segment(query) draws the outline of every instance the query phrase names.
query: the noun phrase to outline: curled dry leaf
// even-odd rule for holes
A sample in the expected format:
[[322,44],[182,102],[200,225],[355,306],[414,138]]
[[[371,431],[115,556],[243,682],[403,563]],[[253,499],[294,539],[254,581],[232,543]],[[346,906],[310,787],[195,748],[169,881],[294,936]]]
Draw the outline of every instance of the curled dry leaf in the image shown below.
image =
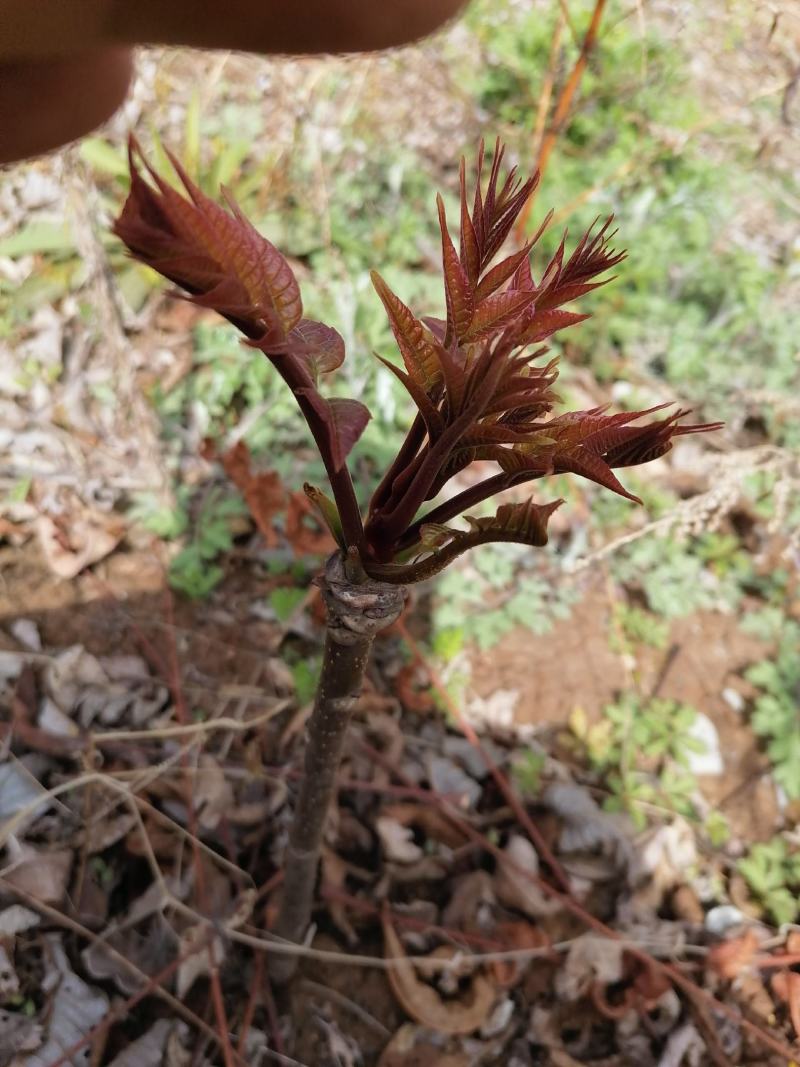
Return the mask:
[[46,934],[45,974],[42,984],[43,991],[48,994],[47,1033],[47,1042],[25,1061],[26,1067],[49,1067],[56,1062],[60,1062],[65,1049],[80,1041],[104,1018],[109,1008],[109,1001],[105,993],[88,985],[72,970],[58,934]]
[[788,1005],[790,1017],[796,1036],[800,1041],[800,973],[788,970],[778,972],[772,976],[771,987],[774,994],[782,1001]]
[[383,809],[383,815],[392,819],[406,827],[411,826],[417,828],[424,833],[427,839],[439,842],[451,848],[457,848],[464,844],[467,839],[463,832],[454,821],[448,818],[440,809],[428,805],[409,802],[390,805]]
[[313,505],[304,492],[298,491],[290,494],[286,513],[285,528],[286,537],[297,555],[327,555],[336,549],[336,544],[330,532],[321,522]]
[[465,1052],[448,1052],[433,1043],[424,1036],[416,1025],[406,1023],[398,1029],[384,1049],[377,1067],[469,1067],[473,1059]]
[[706,958],[706,967],[725,979],[732,980],[740,975],[742,971],[748,968],[759,947],[759,938],[754,928],[750,927],[740,936],[730,938],[711,947]]
[[60,904],[64,896],[73,860],[73,852],[67,849],[44,851],[24,843],[19,843],[13,836],[8,843],[8,848],[10,863],[3,876],[6,882],[37,900],[50,904]]
[[41,1026],[34,1020],[17,1011],[11,1012],[0,1008],[0,1063],[11,1064],[28,1063],[14,1058],[16,1054],[35,1050],[42,1043]]
[[624,972],[623,963],[624,943],[590,932],[573,939],[563,964],[556,977],[556,990],[561,1000],[570,1002],[578,999],[587,992],[594,983],[607,986],[621,980]]
[[398,960],[387,972],[391,987],[401,1007],[412,1019],[431,1030],[454,1035],[464,1035],[473,1033],[481,1027],[491,1012],[496,996],[493,984],[479,971],[471,978],[466,995],[456,1000],[445,1000],[437,991],[418,976],[413,960],[405,954],[401,943],[387,915],[383,917],[383,928],[386,957]]
[[36,519],[36,530],[45,560],[51,571],[59,578],[72,579],[87,567],[109,555],[119,543],[125,532],[125,524],[118,516],[105,514],[84,507],[76,501],[70,514],[55,516],[43,514]]
[[164,1049],[174,1024],[169,1019],[158,1019],[143,1036],[133,1042],[110,1063],[109,1067],[161,1067],[163,1061]]
[[386,815],[382,815],[376,819],[375,824],[386,858],[391,861],[401,863],[413,863],[422,858],[423,850],[413,841],[413,832],[409,827]]
[[[550,943],[548,936],[540,929],[527,922],[510,922],[497,924],[492,935],[503,943],[505,950],[533,950],[546,949]],[[500,988],[510,989],[522,979],[533,958],[527,959],[496,960],[490,965],[495,982]]]
[[221,457],[224,470],[242,494],[252,518],[269,548],[278,544],[278,537],[273,524],[274,516],[284,509],[286,493],[279,475],[274,471],[252,472],[249,449],[241,439],[236,445]]
[[532,918],[539,918],[555,914],[562,909],[561,903],[556,899],[547,896],[534,880],[539,874],[539,858],[533,846],[525,837],[512,834],[504,850],[504,860],[500,861],[495,879],[495,888],[498,899],[507,906],[518,910]]

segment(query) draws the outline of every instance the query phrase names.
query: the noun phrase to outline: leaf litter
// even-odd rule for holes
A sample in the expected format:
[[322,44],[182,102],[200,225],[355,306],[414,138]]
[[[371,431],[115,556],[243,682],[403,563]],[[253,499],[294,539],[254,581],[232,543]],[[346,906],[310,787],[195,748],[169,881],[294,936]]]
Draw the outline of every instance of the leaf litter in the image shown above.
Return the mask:
[[[552,874],[499,792],[485,760],[453,726],[383,702],[385,682],[373,676],[362,707],[391,707],[354,720],[337,809],[329,822],[314,940],[301,974],[331,989],[331,1000],[313,1028],[299,1026],[290,994],[281,994],[273,1019],[259,1006],[248,1028],[302,1063],[396,1064],[579,1063],[706,1064],[714,1032],[747,1063],[773,1062],[743,1027],[745,1013],[792,1040],[799,1019],[798,946],[732,907],[721,867],[712,892],[701,870],[696,834],[684,818],[667,816],[643,833],[624,815],[604,811],[576,768],[549,755],[531,810],[570,881],[569,899],[546,888]],[[186,721],[181,690],[141,656],[119,651],[95,655],[80,645],[50,649],[31,626],[17,627],[0,698],[10,713],[12,758],[0,766],[6,847],[0,885],[0,985],[8,1018],[3,1041],[43,1067],[81,1041],[73,1063],[87,1063],[97,1032],[104,1032],[111,1064],[177,1062],[196,1039],[192,1016],[215,1028],[207,1000],[216,984],[235,1023],[236,1004],[253,979],[253,939],[267,939],[301,740],[284,732],[295,710],[284,695],[293,682],[286,671],[266,672],[241,703],[236,732],[210,730],[211,720]],[[732,1021],[711,1011],[699,1022],[694,1001],[649,959],[674,962],[734,1012]],[[351,967],[329,969],[313,952],[326,945],[337,953],[373,957],[378,970],[353,993]],[[484,737],[494,767],[510,768],[526,749],[503,725]],[[137,1007],[125,1027],[111,1013],[111,996],[160,1006],[158,1019]],[[85,772],[95,736],[104,755],[101,773]],[[193,1015],[180,1022],[163,996],[175,995]],[[681,918],[671,903],[681,890],[695,902]],[[602,919],[618,939],[587,927],[581,915]],[[390,635],[380,656],[400,655],[403,641]],[[359,1025],[357,1012],[366,1012],[375,1025]]]

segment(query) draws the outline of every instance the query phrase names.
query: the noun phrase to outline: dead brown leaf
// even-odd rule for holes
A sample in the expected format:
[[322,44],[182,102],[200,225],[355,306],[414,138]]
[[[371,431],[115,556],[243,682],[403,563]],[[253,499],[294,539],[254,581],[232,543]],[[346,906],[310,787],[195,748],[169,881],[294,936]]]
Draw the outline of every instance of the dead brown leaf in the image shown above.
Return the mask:
[[233,805],[234,801],[233,790],[225,775],[224,770],[211,754],[203,753],[199,760],[193,795],[194,805],[197,812],[200,825],[206,830],[214,830]]
[[381,815],[375,821],[375,827],[379,836],[384,854],[387,860],[404,864],[417,862],[424,854],[422,848],[414,842],[412,829],[389,816]]
[[[542,930],[527,922],[522,921],[497,924],[492,935],[503,943],[505,950],[545,949],[550,943],[550,939]],[[501,988],[506,989],[513,988],[523,977],[532,960],[506,960],[493,962],[491,967],[495,983]]]
[[384,1050],[376,1067],[469,1067],[472,1058],[465,1052],[446,1052],[426,1039],[417,1026],[406,1023],[398,1029]]
[[419,977],[411,958],[407,956],[386,912],[383,918],[385,957],[399,959],[387,972],[391,987],[400,1005],[409,1016],[421,1025],[438,1032],[455,1035],[464,1035],[472,1033],[479,1029],[491,1012],[496,996],[494,985],[479,971],[471,978],[467,994],[457,1000],[444,999],[434,988]]
[[539,859],[533,845],[525,838],[520,835],[512,835],[504,850],[505,862],[500,861],[495,878],[495,888],[498,899],[508,907],[514,908],[535,919],[554,914],[562,910],[561,902],[548,896],[526,873],[531,876],[539,876]]
[[70,580],[87,567],[109,555],[119,543],[125,532],[125,523],[116,515],[100,512],[87,508],[76,499],[71,502],[69,511],[58,515],[40,514],[34,524],[46,563],[55,576]]
[[273,525],[274,516],[285,507],[286,493],[279,475],[274,471],[252,472],[249,448],[241,439],[236,445],[221,457],[222,465],[228,476],[242,493],[253,520],[270,548],[278,544],[278,537]]
[[436,707],[429,679],[426,674],[422,674],[418,663],[411,661],[403,666],[398,672],[395,679],[398,697],[406,709],[421,714],[427,714],[433,712]]
[[457,848],[463,845],[467,839],[456,823],[439,809],[428,805],[409,802],[390,805],[382,809],[382,815],[395,821],[406,827],[412,826],[422,831],[427,839],[439,842],[451,848]]
[[336,545],[329,531],[321,522],[311,502],[303,491],[297,491],[289,494],[285,528],[286,536],[295,552],[300,555],[327,555],[336,549]]
[[788,970],[778,972],[772,976],[771,983],[772,991],[780,1000],[788,1005],[791,1021],[797,1038],[800,1039],[800,973]]
[[11,838],[8,843],[9,856],[11,864],[2,877],[6,882],[35,899],[50,904],[60,904],[64,896],[73,860],[73,852],[69,849],[41,850],[27,844],[22,844]]
[[711,947],[706,958],[706,964],[709,969],[714,971],[721,977],[728,980],[734,979],[749,966],[759,947],[759,940],[755,930],[751,927],[740,936],[731,938]]

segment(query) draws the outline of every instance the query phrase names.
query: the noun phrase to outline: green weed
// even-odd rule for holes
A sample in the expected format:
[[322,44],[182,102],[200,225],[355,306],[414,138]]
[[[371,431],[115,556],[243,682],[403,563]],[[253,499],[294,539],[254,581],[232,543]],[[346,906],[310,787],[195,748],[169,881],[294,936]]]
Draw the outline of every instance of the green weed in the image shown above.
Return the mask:
[[191,598],[201,598],[207,596],[216,586],[224,575],[223,568],[215,561],[232,548],[234,539],[232,521],[246,515],[246,508],[240,499],[224,495],[220,490],[213,488],[203,497],[197,517],[189,523],[189,540],[185,547],[175,556],[170,565],[168,575],[171,586]]
[[662,808],[696,820],[697,816],[693,798],[697,782],[689,770],[689,753],[702,753],[706,747],[691,733],[697,713],[694,708],[666,699],[645,700],[632,694],[627,694],[613,704],[605,707],[601,721],[591,725],[582,709],[575,709],[570,718],[570,730],[580,744],[593,771],[600,776],[609,792],[605,805],[607,811],[626,811],[639,828],[646,826],[648,807]]
[[769,659],[755,665],[747,671],[746,677],[763,691],[756,699],[751,724],[756,734],[766,742],[766,751],[773,765],[773,777],[789,798],[798,799],[800,795],[800,625],[792,620],[783,620],[777,653]]
[[776,924],[796,922],[800,916],[800,851],[792,850],[784,837],[776,836],[771,841],[754,845],[745,858],[739,861],[738,869],[755,895]]

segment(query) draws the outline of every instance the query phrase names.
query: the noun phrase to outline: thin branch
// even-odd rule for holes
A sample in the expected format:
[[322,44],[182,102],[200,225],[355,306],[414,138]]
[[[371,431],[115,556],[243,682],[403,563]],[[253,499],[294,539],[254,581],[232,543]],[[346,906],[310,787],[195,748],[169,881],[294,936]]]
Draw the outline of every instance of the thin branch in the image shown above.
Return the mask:
[[[589,26],[583,40],[580,52],[557,101],[552,120],[544,136],[536,157],[535,168],[543,178],[551,154],[557,140],[564,127],[574,97],[579,86],[591,52],[595,44],[605,6],[607,0],[596,0]],[[525,237],[533,200],[529,199],[519,216],[515,229],[518,240],[523,241]]]
[[[186,961],[206,946],[206,934],[190,950],[179,956],[155,975],[148,975],[107,942],[104,938],[13,884],[1,879],[4,891],[10,892],[25,902],[27,906],[43,915],[55,925],[70,931],[93,945],[101,947],[103,952],[143,984],[143,988],[117,1007],[110,1010],[101,1022],[86,1034],[80,1042],[66,1050],[59,1060],[47,1067],[63,1067],[71,1062],[71,1058],[89,1043],[109,1020],[117,1021],[126,1017],[134,1006],[151,994],[160,997],[176,1014],[217,1044],[221,1045],[221,1039],[215,1030],[164,988],[162,984]],[[247,1067],[244,1060],[236,1057],[242,1067]],[[213,936],[217,932],[210,928],[207,936]]]

